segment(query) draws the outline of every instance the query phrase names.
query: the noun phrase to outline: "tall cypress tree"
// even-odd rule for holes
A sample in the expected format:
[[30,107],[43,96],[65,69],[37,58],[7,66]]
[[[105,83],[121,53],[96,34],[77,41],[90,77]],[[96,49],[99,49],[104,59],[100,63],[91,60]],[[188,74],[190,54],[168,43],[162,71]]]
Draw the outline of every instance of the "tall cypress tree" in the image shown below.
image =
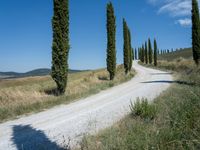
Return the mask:
[[56,82],[57,86],[57,94],[64,94],[66,89],[68,72],[68,55],[70,47],[69,44],[69,8],[68,0],[54,0],[54,13],[52,21],[53,33],[52,53],[52,70],[51,75],[54,81]]
[[139,59],[138,58],[138,52],[136,48],[135,49],[135,60]]
[[145,60],[145,50],[144,45],[142,45],[141,52],[141,60],[144,64]]
[[116,72],[116,43],[115,45],[116,41],[116,25],[115,21],[116,19],[114,13],[114,9],[112,4],[111,2],[107,4],[107,71],[109,72],[110,76],[110,80],[113,80],[115,76]]
[[129,45],[128,30],[127,24],[124,18],[123,21],[123,29],[124,43],[123,54],[124,52],[124,65],[125,73],[127,74],[129,70],[129,59],[130,61],[129,56]]
[[141,48],[138,48],[138,55],[140,62],[141,60]]
[[156,39],[154,39],[154,66],[157,66],[157,56],[158,52]]
[[129,72],[131,70],[132,66],[133,58],[133,54],[131,42],[131,33],[129,28],[127,26],[128,34],[128,41],[129,55]]
[[193,54],[193,58],[196,64],[199,65],[200,63],[200,20],[198,4],[197,0],[192,0],[192,44]]
[[149,59],[149,63],[152,64],[152,50],[151,41],[149,37],[148,42],[148,53]]
[[145,53],[145,63],[148,64],[148,53],[147,42],[145,42],[145,49],[144,47]]

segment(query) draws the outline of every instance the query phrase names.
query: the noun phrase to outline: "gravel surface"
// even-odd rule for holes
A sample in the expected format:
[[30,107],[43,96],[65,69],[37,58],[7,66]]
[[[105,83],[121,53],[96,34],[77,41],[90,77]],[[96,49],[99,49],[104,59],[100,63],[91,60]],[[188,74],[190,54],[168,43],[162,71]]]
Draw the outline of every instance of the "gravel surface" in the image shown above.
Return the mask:
[[169,87],[173,80],[172,75],[169,73],[153,69],[145,68],[134,62],[133,65],[134,69],[137,71],[137,75],[130,81],[109,89],[101,92],[95,95],[88,97],[67,105],[61,105],[45,111],[18,119],[0,124],[0,150],[30,150],[49,149],[47,150],[62,149],[59,147],[66,143],[70,142],[70,147],[76,146],[84,134],[96,134],[99,130],[110,126],[119,120],[130,112],[129,106],[131,101],[135,101],[137,97],[145,97],[151,100],[158,96],[158,95]]

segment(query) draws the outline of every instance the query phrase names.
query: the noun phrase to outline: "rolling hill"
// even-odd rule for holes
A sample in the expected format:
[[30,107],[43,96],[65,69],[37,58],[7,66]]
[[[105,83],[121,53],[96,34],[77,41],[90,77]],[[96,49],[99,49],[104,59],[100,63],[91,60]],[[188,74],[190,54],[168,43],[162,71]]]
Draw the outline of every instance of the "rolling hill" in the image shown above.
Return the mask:
[[[13,72],[0,72],[0,79],[15,78],[29,77],[32,76],[45,76],[50,74],[51,70],[52,69],[44,68],[39,68],[41,69],[37,69],[27,72],[23,73]],[[74,70],[70,69],[69,72],[70,73],[74,73],[81,72],[81,70]]]
[[185,49],[180,49],[176,51],[164,54],[158,56],[158,60],[163,60],[172,61],[173,60],[181,57],[187,59],[191,59],[192,57],[192,49],[190,48],[183,48]]

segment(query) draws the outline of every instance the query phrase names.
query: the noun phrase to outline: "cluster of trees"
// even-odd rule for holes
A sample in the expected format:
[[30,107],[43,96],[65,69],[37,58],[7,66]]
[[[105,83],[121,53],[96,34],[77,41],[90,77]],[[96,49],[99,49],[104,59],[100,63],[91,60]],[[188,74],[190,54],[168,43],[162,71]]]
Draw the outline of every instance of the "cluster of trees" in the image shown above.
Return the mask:
[[148,42],[144,42],[146,43],[144,44],[138,49],[139,57],[140,61],[143,63],[150,64],[154,63],[155,66],[157,66],[157,56],[159,52],[158,49],[156,39],[154,39],[154,48],[152,48],[152,46],[150,38],[149,37]]
[[[115,76],[116,70],[116,19],[113,6],[111,2],[110,1],[107,5],[107,71],[108,71],[110,76],[110,80],[113,80]],[[130,71],[132,67],[132,63],[134,55],[134,52],[131,43],[131,32],[124,18],[123,21],[123,27],[124,45],[123,51],[124,53],[124,67],[126,75],[129,71]]]
[[161,54],[166,54],[174,51],[173,50],[172,48],[171,52],[168,48],[167,50],[161,50],[160,49],[159,54],[163,55]]

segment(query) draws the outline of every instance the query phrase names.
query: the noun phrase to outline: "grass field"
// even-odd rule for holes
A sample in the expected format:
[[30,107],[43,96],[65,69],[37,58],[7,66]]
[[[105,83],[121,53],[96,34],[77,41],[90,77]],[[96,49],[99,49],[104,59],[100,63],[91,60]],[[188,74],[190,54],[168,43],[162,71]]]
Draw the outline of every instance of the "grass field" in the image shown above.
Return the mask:
[[[130,114],[120,121],[111,127],[107,129],[102,131],[94,136],[86,136],[82,141],[77,149],[88,150],[125,150],[152,149],[163,150],[168,149],[172,150],[193,149],[200,149],[200,116],[199,118],[200,110],[200,68],[195,67],[194,63],[189,60],[180,59],[172,62],[164,61],[159,62],[158,68],[172,70],[170,71],[174,72],[175,81],[168,90],[155,99],[153,103],[147,105],[144,110],[146,115],[141,115],[142,113],[134,113],[135,115]],[[154,117],[148,116],[148,114],[151,114],[152,109],[148,108],[155,108],[155,112]],[[134,109],[138,110],[138,107]]]
[[187,59],[193,58],[192,57],[192,49],[190,48],[186,48],[184,49],[180,49],[180,50],[165,54],[159,55],[158,56],[158,60],[164,60],[171,61],[177,59],[181,57]]
[[67,103],[74,100],[88,96],[92,94],[98,93],[100,91],[119,84],[126,81],[130,80],[134,76],[135,72],[133,70],[129,75],[125,76],[123,66],[121,65],[117,67],[117,72],[115,80],[111,81],[108,80],[108,75],[107,70],[103,69],[92,71],[81,72],[72,74],[69,74],[69,80],[66,92],[63,96],[56,96],[53,94],[56,87],[54,82],[50,76],[40,77],[32,77],[17,79],[4,80],[0,80],[0,123],[8,119],[17,117],[17,116],[29,113],[37,112],[60,104]]

